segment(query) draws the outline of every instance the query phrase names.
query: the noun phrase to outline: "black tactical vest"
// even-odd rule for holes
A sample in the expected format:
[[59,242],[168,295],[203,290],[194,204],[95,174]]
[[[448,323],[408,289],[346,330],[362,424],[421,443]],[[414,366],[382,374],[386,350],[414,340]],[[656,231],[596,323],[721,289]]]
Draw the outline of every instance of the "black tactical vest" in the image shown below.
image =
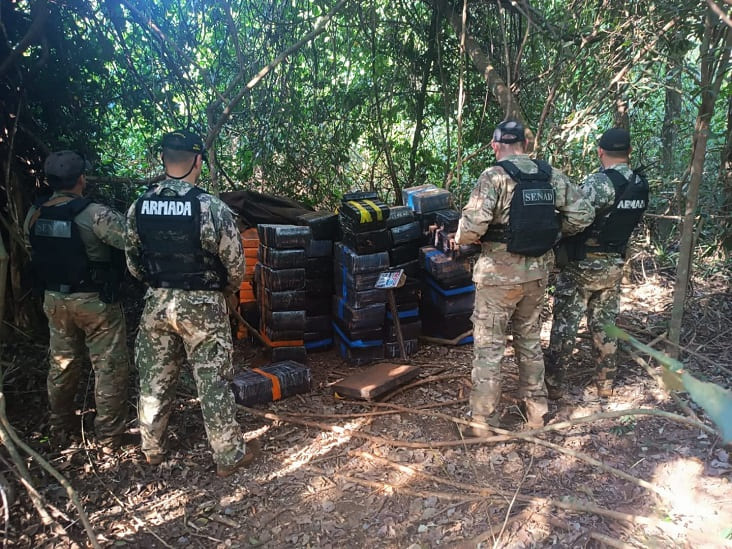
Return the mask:
[[31,245],[32,267],[34,279],[34,290],[49,290],[67,293],[98,291],[101,286],[93,277],[92,263],[89,259],[77,225],[74,221],[75,217],[91,204],[90,200],[83,198],[76,198],[57,205],[46,205],[47,199],[37,204],[38,216],[30,227],[29,238]]
[[150,190],[136,202],[136,217],[137,231],[142,244],[141,257],[145,274],[145,280],[152,288],[174,288],[188,290],[220,290],[225,286],[226,278],[225,270],[218,257],[202,248],[201,239],[201,212],[199,196],[205,193],[200,188],[194,187],[183,196],[170,196],[156,195]]
[[634,171],[631,183],[619,172],[613,169],[608,169],[604,171],[612,183],[615,190],[615,198],[613,206],[604,211],[597,213],[595,220],[585,232],[587,236],[586,249],[590,252],[613,253],[625,254],[626,247],[631,235],[641,218],[648,205],[649,193],[648,181],[640,174]]
[[552,167],[544,161],[533,161],[538,169],[537,173],[531,174],[522,172],[509,160],[497,162],[516,183],[510,205],[508,225],[492,224],[481,240],[490,241],[505,242],[509,252],[532,257],[539,257],[551,249],[559,234],[561,226],[555,208],[555,191],[551,184]]

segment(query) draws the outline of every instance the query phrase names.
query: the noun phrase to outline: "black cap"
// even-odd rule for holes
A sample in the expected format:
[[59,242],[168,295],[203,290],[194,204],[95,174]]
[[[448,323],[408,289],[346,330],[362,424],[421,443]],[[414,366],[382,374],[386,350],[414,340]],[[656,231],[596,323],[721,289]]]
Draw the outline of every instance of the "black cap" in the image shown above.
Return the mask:
[[500,123],[496,128],[493,134],[493,141],[501,143],[510,144],[525,141],[525,130],[522,123],[514,120],[508,120]]
[[74,151],[68,150],[52,152],[46,159],[44,165],[44,171],[47,177],[65,180],[76,179],[92,166],[86,161],[82,155]]
[[161,144],[164,149],[168,149],[192,152],[202,154],[204,153],[204,147],[202,139],[196,134],[187,130],[179,129],[164,135],[161,141]]
[[616,127],[608,130],[602,135],[597,145],[604,150],[615,152],[622,152],[630,150],[630,135],[628,130]]

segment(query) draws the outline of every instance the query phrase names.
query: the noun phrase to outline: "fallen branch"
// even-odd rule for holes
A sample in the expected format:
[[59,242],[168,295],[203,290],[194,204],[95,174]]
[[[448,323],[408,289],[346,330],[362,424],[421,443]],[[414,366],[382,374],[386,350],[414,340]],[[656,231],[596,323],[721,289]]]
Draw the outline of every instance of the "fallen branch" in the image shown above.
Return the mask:
[[[80,501],[76,492],[67,480],[39,454],[22,441],[15,432],[12,426],[8,422],[5,410],[5,400],[4,393],[0,391],[0,436],[4,445],[8,446],[8,440],[12,440],[12,443],[20,448],[31,457],[45,470],[50,474],[63,486],[72,502],[77,510],[81,522],[85,530],[91,544],[96,549],[101,549],[99,542]],[[19,458],[16,450],[16,456]]]

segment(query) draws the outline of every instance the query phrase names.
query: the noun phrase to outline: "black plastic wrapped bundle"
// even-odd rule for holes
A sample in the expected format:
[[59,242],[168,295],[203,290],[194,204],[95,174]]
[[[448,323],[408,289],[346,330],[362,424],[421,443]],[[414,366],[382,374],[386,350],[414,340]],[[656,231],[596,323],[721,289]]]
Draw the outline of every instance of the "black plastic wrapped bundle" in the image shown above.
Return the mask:
[[328,275],[318,278],[307,278],[305,282],[305,289],[309,296],[313,296],[317,295],[322,296],[330,296],[333,292],[333,279],[329,272]]
[[413,210],[413,196],[422,192],[433,189],[437,189],[436,185],[430,184],[426,184],[402,189],[402,194],[403,204]]
[[386,228],[374,230],[354,232],[348,226],[344,225],[342,235],[342,239],[345,244],[359,254],[370,254],[388,250],[391,246],[390,232]]
[[332,302],[332,288],[327,294],[306,292],[305,307],[306,314],[313,316],[330,315],[332,307],[331,300]]
[[263,312],[265,324],[273,330],[288,331],[300,330],[300,336],[296,339],[302,339],[302,333],[305,328],[305,322],[306,314],[305,310],[273,311],[265,308]]
[[443,214],[448,215],[455,210],[449,209],[435,211],[420,213],[418,217],[422,226],[423,233],[426,234],[431,226],[437,226],[437,216]]
[[448,289],[441,288],[431,277],[427,276],[424,280],[424,285],[422,289],[422,295],[423,303],[427,303],[430,307],[440,312],[443,316],[447,315],[472,312],[474,306],[475,296],[475,286],[472,284],[460,288]]
[[442,210],[450,208],[450,204],[452,196],[450,192],[444,189],[428,189],[415,193],[410,196],[410,201],[409,205],[415,212],[420,213]]
[[344,295],[346,291],[360,291],[373,289],[380,275],[381,271],[372,272],[357,274],[351,274],[348,270],[346,266],[336,263],[334,266],[334,286],[337,293]]
[[[422,332],[422,323],[419,317],[400,320],[400,324],[403,336],[406,339],[418,339]],[[393,342],[398,340],[395,324],[391,320],[387,320],[384,326],[384,342]]]
[[408,278],[417,278],[420,273],[420,264],[418,260],[414,260],[408,262],[392,266],[393,270],[399,269],[403,269]]
[[261,277],[263,286],[273,291],[281,291],[304,290],[306,281],[306,273],[304,268],[284,269],[273,269],[258,263],[257,267],[261,267]]
[[306,254],[308,258],[331,258],[333,254],[333,240],[321,240],[311,239],[306,250]]
[[471,319],[472,311],[448,315],[441,314],[437,309],[432,307],[427,303],[423,302],[420,310],[420,314],[422,323],[422,334],[428,336],[443,339],[452,340],[473,329],[473,325]]
[[260,369],[243,371],[234,376],[231,386],[237,403],[247,406],[270,402],[295,395],[309,392],[311,388],[311,374],[309,369],[303,365],[293,361],[282,361],[265,366]]
[[453,233],[457,231],[459,222],[461,215],[457,210],[451,210],[440,210],[435,213],[435,222],[439,228],[448,232],[449,233]]
[[406,206],[390,206],[390,214],[386,223],[387,228],[391,228],[407,224],[415,221],[415,215],[412,209]]
[[273,311],[281,311],[304,310],[306,299],[306,293],[304,290],[294,291],[273,291],[268,288],[264,288],[262,294],[264,307]]
[[386,221],[390,213],[389,207],[378,199],[366,199],[362,200],[343,200],[339,210],[339,221],[343,230],[347,229],[356,233],[386,228]]
[[386,310],[386,304],[384,303],[370,305],[360,308],[355,308],[350,306],[341,298],[333,295],[332,310],[333,315],[341,321],[343,325],[352,330],[357,329],[365,329],[379,327],[383,325],[384,318]]
[[339,295],[349,306],[356,308],[361,308],[370,305],[380,303],[386,303],[387,298],[385,289],[372,289],[360,291],[351,290],[346,286],[345,292],[343,292],[343,286],[338,286],[336,289]]
[[390,265],[395,265],[404,263],[415,260],[418,260],[419,256],[419,244],[415,243],[409,243],[398,246],[396,246],[389,250]]
[[467,285],[472,282],[472,275],[468,261],[456,260],[446,255],[432,246],[425,246],[420,249],[420,259],[421,267],[431,276],[444,288],[453,288]]
[[344,194],[341,201],[356,200],[378,200],[378,194],[374,191],[351,191]]
[[384,332],[382,327],[360,328],[350,329],[342,323],[339,319],[335,319],[331,325],[332,331],[338,331],[342,337],[351,342],[352,346],[356,342],[367,342],[374,344],[383,342],[384,336]]
[[317,240],[337,240],[339,235],[338,214],[327,211],[317,211],[315,212],[310,212],[300,215],[297,219],[298,224],[310,227],[312,239]]
[[397,246],[411,242],[415,242],[422,239],[422,230],[419,222],[415,221],[406,224],[391,228],[389,231],[391,241],[393,246]]
[[343,243],[336,243],[334,246],[334,258],[336,262],[347,267],[349,274],[358,274],[377,271],[383,271],[389,267],[389,255],[386,251],[370,254],[358,254]]
[[258,233],[260,238],[260,242],[266,246],[273,248],[286,249],[306,249],[311,236],[310,228],[296,225],[284,225],[260,224],[258,227]]
[[306,260],[305,268],[306,270],[306,278],[318,278],[323,277],[328,278],[332,278],[333,262],[331,258],[315,257],[311,257]]
[[264,265],[276,269],[300,268],[304,267],[307,259],[305,249],[283,249],[273,248],[260,244],[258,251],[258,259]]

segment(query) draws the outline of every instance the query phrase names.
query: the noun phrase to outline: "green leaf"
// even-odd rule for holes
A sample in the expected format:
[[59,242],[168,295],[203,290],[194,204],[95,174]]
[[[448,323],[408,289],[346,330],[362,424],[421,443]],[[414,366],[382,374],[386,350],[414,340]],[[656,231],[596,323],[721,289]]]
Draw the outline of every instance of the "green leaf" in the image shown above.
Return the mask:
[[659,362],[673,371],[678,371],[684,369],[684,364],[657,350],[644,344],[613,324],[605,324],[603,327],[606,333],[612,337],[631,343],[631,345],[655,358]]
[[668,369],[664,367],[661,371],[661,377],[664,385],[668,391],[683,391],[684,389],[683,383],[679,374]]
[[686,389],[694,401],[704,408],[705,411],[718,427],[720,429],[724,443],[732,442],[732,392],[717,385],[712,383],[699,380],[690,374],[682,373],[681,379]]

